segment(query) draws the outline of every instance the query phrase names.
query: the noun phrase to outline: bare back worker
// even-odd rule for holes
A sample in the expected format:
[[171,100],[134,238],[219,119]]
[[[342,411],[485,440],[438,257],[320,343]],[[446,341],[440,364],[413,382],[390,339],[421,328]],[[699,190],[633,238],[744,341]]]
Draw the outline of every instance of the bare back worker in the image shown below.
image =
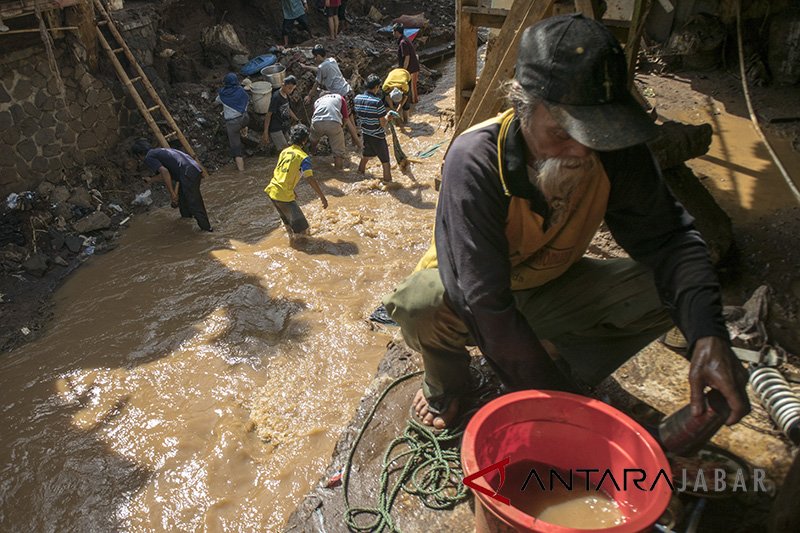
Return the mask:
[[[694,228],[692,218],[666,187],[645,141],[652,137],[655,127],[627,90],[624,54],[604,25],[578,15],[550,17],[527,29],[521,37],[515,79],[509,86],[510,111],[467,130],[455,139],[446,158],[435,224],[435,242],[410,277],[383,301],[411,347],[422,353],[425,370],[423,388],[414,398],[414,409],[425,424],[444,428],[457,417],[460,399],[470,388],[468,344],[477,344],[509,391],[531,388],[575,390],[574,382],[597,383],[676,323],[688,339],[691,361],[689,380],[694,415],[704,411],[703,391],[708,386],[721,392],[732,410],[726,423],[733,424],[749,412],[745,371],[732,353],[721,311],[720,289],[703,240]],[[582,257],[602,220],[632,258],[601,261]]]
[[150,171],[160,176],[164,183],[170,196],[172,207],[178,207],[182,218],[194,217],[199,227],[203,230],[209,232],[213,231],[209,221],[200,190],[202,171],[200,167],[194,159],[182,151],[170,148],[151,148],[147,141],[140,139],[133,144],[132,153],[137,157],[142,159]]

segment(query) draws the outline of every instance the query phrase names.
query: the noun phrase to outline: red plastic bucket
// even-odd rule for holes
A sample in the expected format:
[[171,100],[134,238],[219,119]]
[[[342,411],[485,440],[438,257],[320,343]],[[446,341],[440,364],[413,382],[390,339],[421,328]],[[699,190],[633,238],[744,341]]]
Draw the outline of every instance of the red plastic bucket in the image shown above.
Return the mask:
[[[588,475],[587,481],[592,488],[599,488],[617,502],[626,519],[625,523],[596,531],[607,533],[631,533],[646,530],[656,522],[668,505],[671,495],[671,471],[664,453],[650,434],[629,417],[603,402],[569,393],[531,390],[507,394],[487,404],[474,415],[466,428],[462,443],[461,458],[465,478],[510,458],[510,463],[529,461],[550,466],[563,472],[597,470]],[[473,488],[476,499],[476,527],[478,532],[513,531],[548,533],[566,533],[588,530],[563,527],[540,520]],[[471,481],[493,495],[499,487],[499,468]],[[634,478],[642,480],[637,484],[632,482]]]

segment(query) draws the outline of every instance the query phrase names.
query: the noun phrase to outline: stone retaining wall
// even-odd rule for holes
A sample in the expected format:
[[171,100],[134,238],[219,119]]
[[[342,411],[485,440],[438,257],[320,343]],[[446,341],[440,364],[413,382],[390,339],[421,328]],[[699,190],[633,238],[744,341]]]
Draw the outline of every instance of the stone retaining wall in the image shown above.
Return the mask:
[[108,84],[89,73],[82,63],[75,60],[62,42],[56,42],[55,54],[66,90],[66,103],[61,100],[55,75],[50,70],[44,48],[29,48],[4,55],[0,60],[0,142],[0,194],[33,189],[44,179],[57,182],[63,174],[99,156],[112,147],[119,139],[120,101],[114,94]]
[[[66,103],[61,100],[55,74],[51,72],[43,45],[0,53],[0,195],[34,189],[45,179],[54,183],[61,182],[63,176],[110,152],[123,136],[125,127],[142,123],[129,96],[124,94],[121,83],[109,73],[113,72],[105,57],[100,60],[106,63],[102,74],[90,74],[84,64],[76,60],[67,39],[55,40],[55,56],[66,91]],[[148,16],[130,16],[120,24],[120,29],[145,68],[153,63],[152,51],[155,45],[157,19],[149,9]]]

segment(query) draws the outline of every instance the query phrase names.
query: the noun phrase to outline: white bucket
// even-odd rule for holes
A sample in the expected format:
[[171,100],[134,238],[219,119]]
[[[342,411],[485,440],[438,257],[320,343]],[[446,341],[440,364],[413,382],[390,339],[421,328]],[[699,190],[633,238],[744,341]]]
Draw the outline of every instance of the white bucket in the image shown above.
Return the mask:
[[253,110],[257,113],[262,114],[266,114],[268,111],[270,103],[272,90],[272,85],[268,82],[264,81],[252,82],[250,89],[252,97]]

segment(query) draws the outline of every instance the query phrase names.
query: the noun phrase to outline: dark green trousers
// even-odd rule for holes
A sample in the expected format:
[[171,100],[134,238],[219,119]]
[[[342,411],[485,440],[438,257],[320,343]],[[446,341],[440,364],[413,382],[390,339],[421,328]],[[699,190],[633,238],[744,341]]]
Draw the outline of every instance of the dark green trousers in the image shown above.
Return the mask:
[[[651,270],[630,259],[599,260],[583,258],[558,278],[540,287],[513,292],[517,307],[538,337],[549,341],[557,347],[560,356],[569,366],[573,377],[589,385],[596,384],[672,326],[672,322],[657,293]],[[425,373],[423,391],[436,412],[444,409],[451,399],[469,390],[469,356],[465,347],[473,344],[466,326],[445,302],[445,293],[437,268],[415,272],[384,299],[384,305],[394,320],[400,324],[403,337],[408,346],[422,354]]]

